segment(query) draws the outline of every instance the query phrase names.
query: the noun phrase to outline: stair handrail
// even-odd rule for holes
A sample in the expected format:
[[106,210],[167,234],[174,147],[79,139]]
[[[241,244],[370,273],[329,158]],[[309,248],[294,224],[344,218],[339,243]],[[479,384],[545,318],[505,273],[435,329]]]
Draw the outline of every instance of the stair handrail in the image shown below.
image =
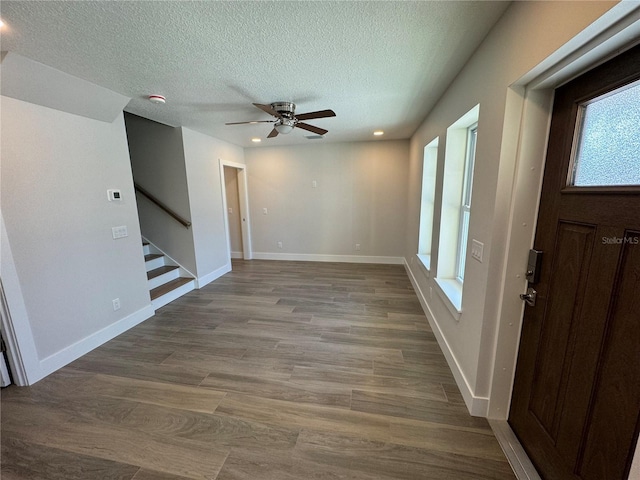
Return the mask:
[[185,219],[178,214],[142,187],[137,183],[134,182],[134,186],[135,190],[143,195],[149,199],[153,203],[163,210],[186,228],[188,228],[191,226],[191,222]]

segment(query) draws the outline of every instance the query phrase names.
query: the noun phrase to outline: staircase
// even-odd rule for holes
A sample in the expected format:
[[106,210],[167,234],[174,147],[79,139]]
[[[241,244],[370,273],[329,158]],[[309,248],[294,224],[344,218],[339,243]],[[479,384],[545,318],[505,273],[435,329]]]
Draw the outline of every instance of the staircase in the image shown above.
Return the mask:
[[148,284],[152,306],[156,310],[187,293],[195,288],[195,280],[184,270],[153,245],[143,239],[143,249],[147,274]]

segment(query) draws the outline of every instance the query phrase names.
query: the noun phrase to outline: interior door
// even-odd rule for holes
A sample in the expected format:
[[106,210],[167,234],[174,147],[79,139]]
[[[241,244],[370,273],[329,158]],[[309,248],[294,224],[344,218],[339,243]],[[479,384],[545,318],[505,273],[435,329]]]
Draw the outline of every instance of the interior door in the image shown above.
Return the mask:
[[541,200],[534,248],[543,252],[539,282],[531,286],[537,290],[536,305],[526,307],[510,413],[509,423],[543,478],[554,480],[575,479],[612,480],[627,478],[638,436],[640,418],[640,126],[640,45],[557,89],[554,102]]

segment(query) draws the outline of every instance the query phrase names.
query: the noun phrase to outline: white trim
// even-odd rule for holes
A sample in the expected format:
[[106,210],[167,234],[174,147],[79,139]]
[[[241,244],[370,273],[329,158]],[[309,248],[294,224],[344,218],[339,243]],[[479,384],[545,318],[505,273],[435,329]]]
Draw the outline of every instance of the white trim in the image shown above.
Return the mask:
[[487,397],[479,397],[474,395],[473,390],[466,378],[455,356],[439,326],[413,273],[405,259],[403,262],[404,266],[410,280],[436,339],[458,386],[460,390],[468,410],[472,416],[486,417],[488,412],[489,400]]
[[179,278],[180,274],[180,268],[176,266],[172,266],[176,268],[155,277],[151,279],[147,280],[147,286],[149,291],[150,291],[174,279]]
[[232,251],[230,255],[231,259],[243,259],[244,257],[243,252]]
[[[446,133],[444,156],[444,169],[442,175],[442,195],[440,201],[439,237],[437,250],[437,277],[445,279],[457,278],[459,271],[459,256],[463,247],[465,251],[464,265],[466,265],[467,247],[467,239],[462,239],[465,233],[468,238],[468,232],[463,231],[464,224],[461,220],[463,207],[466,173],[472,174],[471,183],[473,183],[473,164],[470,170],[467,166],[468,161],[469,133],[470,129],[482,123],[479,116],[481,106],[478,104],[447,128]],[[469,217],[469,225],[472,214],[470,210]],[[460,302],[457,306],[459,311]],[[481,139],[476,137],[476,141]],[[452,297],[451,301],[455,302]]]
[[433,243],[435,204],[435,197],[437,174],[439,147],[439,135],[423,147],[421,197],[419,221],[418,250],[418,255],[426,255],[428,262],[424,263],[428,271],[430,268],[430,259]]
[[226,195],[226,185],[224,171],[225,166],[237,169],[238,177],[238,185],[239,205],[241,220],[241,230],[243,249],[243,259],[248,260],[253,258],[251,238],[251,234],[249,210],[248,187],[246,165],[228,160],[219,159],[219,169],[221,188],[225,234],[226,239],[228,260],[230,261],[232,257],[231,247],[229,222],[227,213],[228,209]]
[[157,310],[162,307],[173,301],[194,290],[196,283],[195,279],[193,279],[188,282],[162,295],[151,301],[151,304],[154,310]]
[[6,364],[4,355],[0,355],[0,387],[5,387],[11,384],[12,383],[8,368]]
[[[0,307],[1,329],[7,348],[7,356],[9,360],[14,379],[17,385],[22,386],[28,385],[27,372],[21,358],[19,347],[16,334],[13,328],[13,324],[1,278],[0,281]],[[3,364],[5,368],[7,367]]]
[[489,419],[488,421],[496,438],[502,449],[515,475],[518,480],[541,480],[540,476],[524,450],[518,439],[512,430],[507,421],[501,420]]
[[227,273],[231,271],[232,267],[230,261],[228,263],[210,273],[196,279],[195,282],[195,288],[199,289],[203,287]]
[[462,299],[463,287],[461,282],[457,279],[449,279],[435,278],[436,291],[445,304],[450,313],[456,321],[460,320],[462,313]]
[[266,260],[295,261],[326,262],[355,263],[382,264],[390,264],[401,265],[405,262],[403,257],[379,256],[365,256],[343,255],[321,254],[305,254],[283,253],[257,252],[253,252],[253,259]]
[[103,344],[153,316],[155,312],[152,305],[147,305],[141,309],[73,344],[39,361],[41,377],[30,382],[32,383],[54,372]]
[[6,301],[0,318],[3,335],[7,346],[7,354],[14,381],[18,386],[24,386],[32,384],[43,377],[38,360],[38,355],[20,285],[3,217],[0,211],[0,247],[1,251],[0,276]]
[[249,204],[248,189],[248,179],[246,165],[242,168],[238,168],[238,186],[239,204],[241,216],[241,230],[244,260],[248,260],[252,259],[252,251],[251,230]]
[[[174,259],[152,242],[142,235],[143,241],[147,242],[151,246],[150,250],[154,249],[165,257],[166,259],[159,259],[163,261],[159,266],[168,265],[174,265],[180,268],[181,272],[195,279],[198,277],[191,272]],[[159,268],[156,265],[152,268]],[[170,262],[171,263],[167,263],[167,259]],[[150,261],[149,264],[153,265]]]
[[620,53],[627,47],[637,43],[640,36],[640,4],[634,0],[622,0],[602,15],[570,41],[540,63],[518,81],[519,85],[537,89],[556,88],[587,70],[605,62]]
[[515,165],[512,199],[509,214],[504,263],[501,277],[503,282],[497,302],[498,306],[497,314],[498,320],[494,344],[494,358],[491,376],[489,417],[503,420],[507,418],[510,406],[523,318],[524,306],[518,295],[525,291],[527,283],[525,278],[527,257],[527,252],[533,245],[542,184],[553,98],[553,90],[530,90],[520,93],[517,88],[510,90],[508,96],[512,103],[512,108],[521,111],[520,136],[514,161]]
[[425,268],[427,276],[429,277],[430,275],[430,271],[431,255],[427,254],[422,254],[418,253],[416,255],[418,259],[420,264]]

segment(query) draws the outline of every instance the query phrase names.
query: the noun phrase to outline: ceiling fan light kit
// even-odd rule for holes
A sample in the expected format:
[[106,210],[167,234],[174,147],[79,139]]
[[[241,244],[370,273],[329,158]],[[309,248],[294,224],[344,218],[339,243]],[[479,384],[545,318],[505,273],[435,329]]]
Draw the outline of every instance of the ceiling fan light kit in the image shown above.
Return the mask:
[[268,105],[255,103],[253,105],[276,118],[277,120],[236,122],[226,123],[226,125],[265,123],[273,123],[274,127],[266,138],[271,138],[275,137],[279,134],[287,134],[297,127],[314,133],[321,136],[327,133],[327,130],[300,121],[303,120],[332,117],[337,115],[331,110],[324,110],[295,115],[295,104],[291,102],[275,102]]
[[274,128],[281,134],[287,134],[291,132],[295,126],[293,122],[289,120],[282,120],[284,121],[280,124],[276,124]]

